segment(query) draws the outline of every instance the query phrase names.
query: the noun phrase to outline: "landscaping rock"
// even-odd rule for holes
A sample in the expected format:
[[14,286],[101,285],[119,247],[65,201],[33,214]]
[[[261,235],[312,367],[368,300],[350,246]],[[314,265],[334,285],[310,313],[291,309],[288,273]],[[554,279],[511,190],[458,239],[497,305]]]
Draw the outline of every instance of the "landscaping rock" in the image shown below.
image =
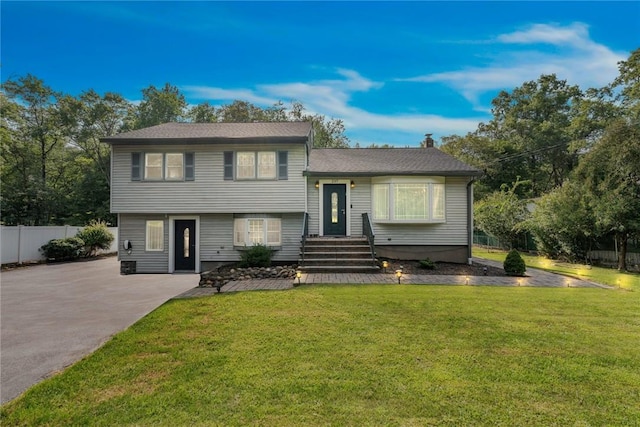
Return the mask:
[[297,265],[290,266],[262,267],[238,268],[232,268],[228,269],[223,267],[218,269],[204,272],[200,274],[200,278],[199,287],[222,287],[231,281],[240,280],[263,279],[272,279],[277,278],[281,279],[296,278]]

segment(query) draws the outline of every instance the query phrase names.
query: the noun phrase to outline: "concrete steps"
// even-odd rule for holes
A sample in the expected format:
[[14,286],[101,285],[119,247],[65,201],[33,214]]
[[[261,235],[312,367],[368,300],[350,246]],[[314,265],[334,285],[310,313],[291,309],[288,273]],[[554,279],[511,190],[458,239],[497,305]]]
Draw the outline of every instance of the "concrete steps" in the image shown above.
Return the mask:
[[354,272],[371,273],[379,271],[376,258],[371,254],[370,247],[366,238],[360,237],[317,237],[307,239],[305,245],[303,254],[301,247],[300,258],[298,262],[301,270],[308,273],[313,272]]

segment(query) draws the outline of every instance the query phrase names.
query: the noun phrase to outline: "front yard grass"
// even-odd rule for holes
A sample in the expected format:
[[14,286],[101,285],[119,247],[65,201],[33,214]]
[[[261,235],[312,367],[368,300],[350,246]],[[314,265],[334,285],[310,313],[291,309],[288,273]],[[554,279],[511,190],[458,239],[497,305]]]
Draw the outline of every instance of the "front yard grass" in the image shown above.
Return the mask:
[[16,400],[2,407],[2,425],[270,425],[635,425],[640,419],[640,301],[637,293],[613,290],[384,285],[317,285],[284,292],[247,292],[194,299],[170,301],[64,372],[37,385]]
[[[620,272],[615,269],[601,267],[589,266],[581,264],[571,264],[521,252],[521,255],[525,262],[526,266],[556,273],[622,288],[630,290],[640,290],[640,274],[625,272]],[[507,252],[495,249],[487,249],[477,246],[473,246],[473,256],[501,262],[505,259]]]

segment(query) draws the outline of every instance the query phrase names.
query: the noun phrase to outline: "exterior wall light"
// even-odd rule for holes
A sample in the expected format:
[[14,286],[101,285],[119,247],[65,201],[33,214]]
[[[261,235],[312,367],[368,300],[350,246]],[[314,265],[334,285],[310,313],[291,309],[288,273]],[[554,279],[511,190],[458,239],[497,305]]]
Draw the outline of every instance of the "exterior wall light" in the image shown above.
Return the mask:
[[354,186],[356,186],[354,181],[352,179],[350,182],[350,188],[352,188],[352,189],[356,187]]
[[318,189],[319,189],[320,183],[319,185],[319,181],[315,181],[315,188]]

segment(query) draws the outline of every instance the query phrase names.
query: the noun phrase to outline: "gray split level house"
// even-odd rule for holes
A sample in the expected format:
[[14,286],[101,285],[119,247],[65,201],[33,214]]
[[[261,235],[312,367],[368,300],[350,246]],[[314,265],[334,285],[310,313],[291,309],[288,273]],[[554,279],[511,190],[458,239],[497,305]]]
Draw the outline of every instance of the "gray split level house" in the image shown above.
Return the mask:
[[[256,244],[265,244],[274,250],[273,261],[298,263],[304,268],[353,270],[361,267],[375,268],[376,257],[419,259],[465,263],[471,258],[473,182],[480,172],[434,147],[378,149],[313,149],[313,128],[310,122],[278,122],[274,123],[169,123],[124,133],[101,139],[111,146],[111,210],[118,215],[119,235],[119,258],[123,272],[153,273],[200,272],[239,260],[241,251]],[[338,266],[340,258],[354,258]]]

